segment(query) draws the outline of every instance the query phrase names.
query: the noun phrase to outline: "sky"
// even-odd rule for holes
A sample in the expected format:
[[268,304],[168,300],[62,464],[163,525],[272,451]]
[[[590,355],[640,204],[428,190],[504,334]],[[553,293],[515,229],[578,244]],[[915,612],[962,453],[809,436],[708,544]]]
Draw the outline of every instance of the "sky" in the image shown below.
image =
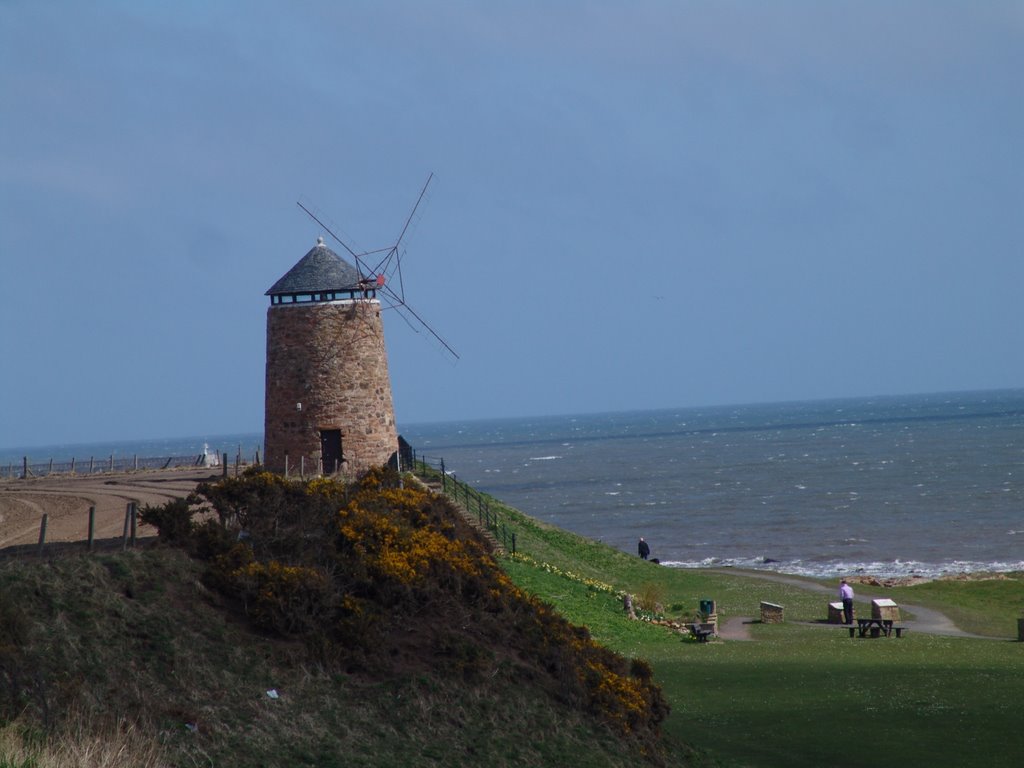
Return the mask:
[[1024,383],[1024,90],[1024,2],[740,1],[369,2],[184,0],[180,2],[0,0],[0,447],[255,432],[263,427],[267,290],[324,235],[332,249],[345,253],[297,204],[301,202],[356,251],[392,245],[428,177],[433,176],[402,245],[405,300],[459,355],[450,355],[429,333],[390,309],[384,320],[398,426],[427,422],[1022,387]]

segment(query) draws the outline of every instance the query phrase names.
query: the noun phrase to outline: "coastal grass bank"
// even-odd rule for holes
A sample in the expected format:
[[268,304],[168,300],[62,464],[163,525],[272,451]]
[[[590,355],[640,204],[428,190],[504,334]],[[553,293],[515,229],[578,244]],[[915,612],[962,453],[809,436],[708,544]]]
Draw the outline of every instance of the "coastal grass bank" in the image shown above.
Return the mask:
[[[970,638],[911,631],[901,637],[851,638],[845,628],[825,622],[836,584],[802,579],[767,580],[761,575],[669,568],[651,563],[504,508],[501,512],[516,530],[519,556],[506,555],[502,563],[516,583],[554,605],[572,623],[588,626],[595,640],[623,654],[648,659],[673,708],[663,727],[669,737],[703,749],[727,766],[851,766],[878,761],[900,766],[1018,766],[1024,757],[1024,729],[1020,729],[1020,703],[1024,695],[1024,643],[1017,641],[1017,620],[1024,615],[1024,574],[1000,574],[997,579],[945,580],[894,588],[859,586],[857,611],[870,610],[869,597],[890,597],[898,603],[940,610],[964,630],[987,637]],[[653,622],[642,607],[657,604],[666,618],[694,620],[703,599],[714,599],[720,624],[737,627],[744,640],[722,639],[702,644]],[[785,620],[777,625],[759,622],[760,602],[785,606]],[[642,620],[625,619],[622,593],[632,594]]]

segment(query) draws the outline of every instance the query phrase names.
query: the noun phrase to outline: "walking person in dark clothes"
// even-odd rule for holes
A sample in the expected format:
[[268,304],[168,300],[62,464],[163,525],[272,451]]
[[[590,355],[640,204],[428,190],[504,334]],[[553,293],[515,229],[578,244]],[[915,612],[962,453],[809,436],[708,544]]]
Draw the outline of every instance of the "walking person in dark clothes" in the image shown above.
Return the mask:
[[638,543],[638,553],[641,558],[645,560],[649,558],[650,552],[650,548],[647,542],[641,537]]

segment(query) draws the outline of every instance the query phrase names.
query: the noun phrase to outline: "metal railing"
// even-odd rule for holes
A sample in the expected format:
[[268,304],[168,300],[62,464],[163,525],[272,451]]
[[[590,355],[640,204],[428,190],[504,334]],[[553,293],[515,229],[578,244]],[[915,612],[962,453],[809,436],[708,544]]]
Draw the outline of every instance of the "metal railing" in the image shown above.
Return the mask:
[[[89,457],[86,461],[73,458],[69,461],[56,461],[51,458],[44,462],[31,462],[26,456],[19,463],[9,462],[0,466],[0,478],[14,478],[21,479],[66,474],[85,475],[158,469],[171,469],[195,467],[219,467],[228,463],[228,453],[159,457],[117,457],[113,454],[106,457]],[[235,457],[234,462],[235,466],[247,466],[248,462],[239,453]],[[254,463],[259,465],[259,455],[257,451]]]
[[517,550],[517,539],[515,530],[510,525],[510,521],[491,500],[465,482],[458,479],[454,473],[447,470],[443,458],[431,458],[412,450],[405,463],[411,458],[411,471],[427,483],[439,483],[441,492],[458,504],[471,516],[475,517],[480,527],[490,532],[506,551],[515,554]]
[[201,459],[194,456],[149,457],[145,458],[136,456],[128,457],[111,456],[102,458],[90,457],[86,460],[73,459],[60,462],[51,459],[45,462],[32,463],[26,456],[21,462],[0,465],[0,477],[9,478],[20,478],[39,477],[58,474],[93,474],[107,472],[124,472],[145,469],[162,469],[199,466]]

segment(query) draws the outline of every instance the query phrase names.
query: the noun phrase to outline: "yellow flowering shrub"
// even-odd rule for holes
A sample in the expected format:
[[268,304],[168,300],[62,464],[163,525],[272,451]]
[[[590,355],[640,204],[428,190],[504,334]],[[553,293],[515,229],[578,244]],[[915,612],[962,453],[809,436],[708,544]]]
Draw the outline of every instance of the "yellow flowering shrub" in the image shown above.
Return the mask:
[[[301,483],[256,473],[205,489],[205,498],[237,523],[238,540],[212,560],[206,583],[234,597],[256,624],[287,636],[301,638],[321,662],[343,662],[345,670],[366,669],[382,675],[400,658],[406,665],[412,657],[473,684],[496,674],[530,676],[554,697],[594,714],[617,732],[645,743],[669,710],[646,662],[632,662],[594,643],[586,629],[570,625],[550,607],[518,588],[489,555],[485,545],[445,498],[402,483],[396,472],[379,468],[350,485],[326,478]],[[541,563],[529,562],[600,592],[618,594],[612,586]],[[410,644],[423,645],[412,653]]]

